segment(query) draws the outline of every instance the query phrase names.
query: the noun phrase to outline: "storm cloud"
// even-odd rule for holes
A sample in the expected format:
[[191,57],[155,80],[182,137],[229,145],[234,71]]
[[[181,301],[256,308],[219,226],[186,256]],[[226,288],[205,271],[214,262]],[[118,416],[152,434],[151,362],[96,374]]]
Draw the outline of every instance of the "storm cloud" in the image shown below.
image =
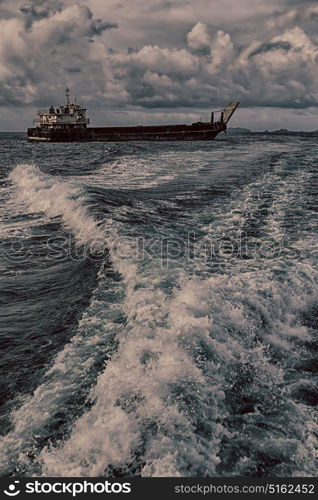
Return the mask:
[[185,0],[159,0],[119,2],[114,0],[86,0],[75,3],[67,0],[35,0],[27,2],[15,0],[9,3],[0,2],[0,105],[3,111],[35,106],[60,102],[66,84],[93,109],[100,107],[107,109],[138,110],[144,113],[160,112],[173,113],[205,109],[213,102],[218,105],[231,100],[240,100],[245,108],[314,109],[318,104],[318,42],[316,26],[318,17],[318,7],[311,1],[270,1],[262,3],[256,0],[225,1],[199,0],[195,3]]

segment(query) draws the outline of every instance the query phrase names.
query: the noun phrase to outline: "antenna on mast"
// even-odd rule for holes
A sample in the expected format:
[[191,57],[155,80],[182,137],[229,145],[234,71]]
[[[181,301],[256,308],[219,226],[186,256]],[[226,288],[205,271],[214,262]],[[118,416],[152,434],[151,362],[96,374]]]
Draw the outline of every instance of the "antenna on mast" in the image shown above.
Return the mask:
[[67,107],[69,107],[70,101],[70,90],[67,86],[65,89],[66,101]]

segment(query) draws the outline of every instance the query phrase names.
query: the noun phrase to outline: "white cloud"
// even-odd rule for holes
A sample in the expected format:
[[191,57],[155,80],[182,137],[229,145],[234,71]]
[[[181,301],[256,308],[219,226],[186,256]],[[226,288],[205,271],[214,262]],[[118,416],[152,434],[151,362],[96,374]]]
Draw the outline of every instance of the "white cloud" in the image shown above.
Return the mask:
[[213,72],[218,69],[222,65],[229,63],[233,60],[234,54],[234,47],[230,35],[221,30],[219,30],[216,35],[211,45],[212,65],[209,66],[209,69]]
[[200,22],[198,22],[187,35],[187,41],[190,48],[194,50],[199,50],[203,49],[210,48],[211,42],[211,37],[207,25]]
[[156,46],[147,45],[141,49],[141,50],[126,56],[115,56],[111,59],[123,64],[133,64],[135,68],[140,67],[154,71],[158,71],[161,73],[184,75],[193,74],[198,70],[199,63],[199,59],[186,50],[184,49],[179,50],[177,49],[163,48]]

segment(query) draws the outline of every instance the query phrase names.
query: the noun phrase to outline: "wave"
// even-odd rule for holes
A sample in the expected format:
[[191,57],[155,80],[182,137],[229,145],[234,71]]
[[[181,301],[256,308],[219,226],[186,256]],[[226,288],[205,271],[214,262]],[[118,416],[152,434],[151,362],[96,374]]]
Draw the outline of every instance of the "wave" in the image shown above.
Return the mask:
[[[131,251],[111,252],[111,266],[121,277],[117,282],[118,290],[113,306],[109,308],[109,282],[103,266],[95,297],[80,322],[78,332],[55,360],[43,383],[20,409],[12,414],[13,430],[4,439],[1,445],[5,459],[15,461],[20,452],[20,463],[24,470],[51,476],[141,475],[146,476],[280,475],[312,475],[316,467],[314,453],[317,425],[310,401],[299,397],[303,386],[313,393],[312,382],[302,364],[311,355],[312,329],[305,319],[316,304],[318,273],[312,261],[293,260],[283,269],[268,264],[255,270],[240,260],[234,270],[203,278],[189,275],[188,267],[171,269],[161,268],[159,260],[135,259]],[[66,226],[79,236],[106,238],[112,250],[122,227],[118,221],[96,222],[89,214],[84,193],[78,187],[44,174],[34,166],[19,167],[10,174],[18,189],[18,194],[28,205],[30,210],[41,210],[51,217],[61,216]],[[111,356],[88,394],[87,403],[63,438],[51,443],[35,441],[69,395],[85,379],[96,356],[96,348]],[[220,225],[243,216],[246,222],[250,208],[257,208],[257,198],[246,201],[246,193],[256,194],[260,187],[277,190],[280,202],[279,210],[268,207],[263,225],[272,234],[283,236],[282,214],[292,199],[285,196],[286,184],[280,192],[276,185],[277,177],[264,177],[258,184],[238,193],[233,207],[219,213]],[[36,454],[35,465],[30,463],[30,449]],[[170,280],[173,273],[173,290],[165,285]]]
[[[75,423],[70,437],[57,449],[45,448],[41,454],[44,475],[95,476],[114,471],[118,476],[136,473],[145,476],[214,476],[231,464],[231,474],[252,474],[257,470],[262,452],[267,458],[267,468],[274,474],[280,475],[313,473],[315,465],[313,457],[315,425],[308,417],[314,415],[309,408],[293,398],[295,380],[289,377],[288,373],[298,360],[307,354],[303,343],[309,339],[309,330],[297,322],[298,314],[312,302],[312,292],[317,290],[317,272],[313,283],[311,269],[300,266],[297,276],[290,277],[289,287],[292,293],[286,293],[285,285],[278,286],[263,277],[257,279],[252,275],[245,275],[243,279],[211,278],[203,282],[192,280],[184,285],[172,300],[168,301],[156,294],[149,282],[143,291],[131,293],[125,304],[128,322],[117,352],[99,377],[91,395],[94,406]],[[162,319],[157,309],[161,304],[168,313],[169,319],[166,326],[160,326]],[[233,462],[225,454],[230,452],[242,455]],[[302,301],[297,300],[300,288],[304,293]],[[309,276],[315,288],[308,289]],[[274,430],[273,437],[269,440],[269,432]]]
[[37,166],[28,164],[20,164],[12,170],[9,179],[16,185],[16,196],[19,201],[25,203],[28,210],[32,212],[43,212],[50,217],[55,217],[62,216],[65,226],[73,231],[77,238],[84,241],[104,239],[105,236],[103,232],[99,230],[97,222],[89,216],[85,203],[85,197],[81,188],[67,182],[62,181],[53,176],[43,173]]

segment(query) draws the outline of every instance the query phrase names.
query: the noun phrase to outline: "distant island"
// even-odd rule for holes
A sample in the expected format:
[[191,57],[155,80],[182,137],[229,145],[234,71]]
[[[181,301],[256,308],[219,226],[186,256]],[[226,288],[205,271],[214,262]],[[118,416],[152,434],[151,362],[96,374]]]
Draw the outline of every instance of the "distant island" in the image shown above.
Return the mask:
[[314,131],[291,131],[286,129],[282,129],[270,131],[267,130],[263,131],[253,131],[247,128],[235,127],[231,127],[227,129],[229,135],[273,135],[296,136],[301,136],[318,137],[318,130]]

